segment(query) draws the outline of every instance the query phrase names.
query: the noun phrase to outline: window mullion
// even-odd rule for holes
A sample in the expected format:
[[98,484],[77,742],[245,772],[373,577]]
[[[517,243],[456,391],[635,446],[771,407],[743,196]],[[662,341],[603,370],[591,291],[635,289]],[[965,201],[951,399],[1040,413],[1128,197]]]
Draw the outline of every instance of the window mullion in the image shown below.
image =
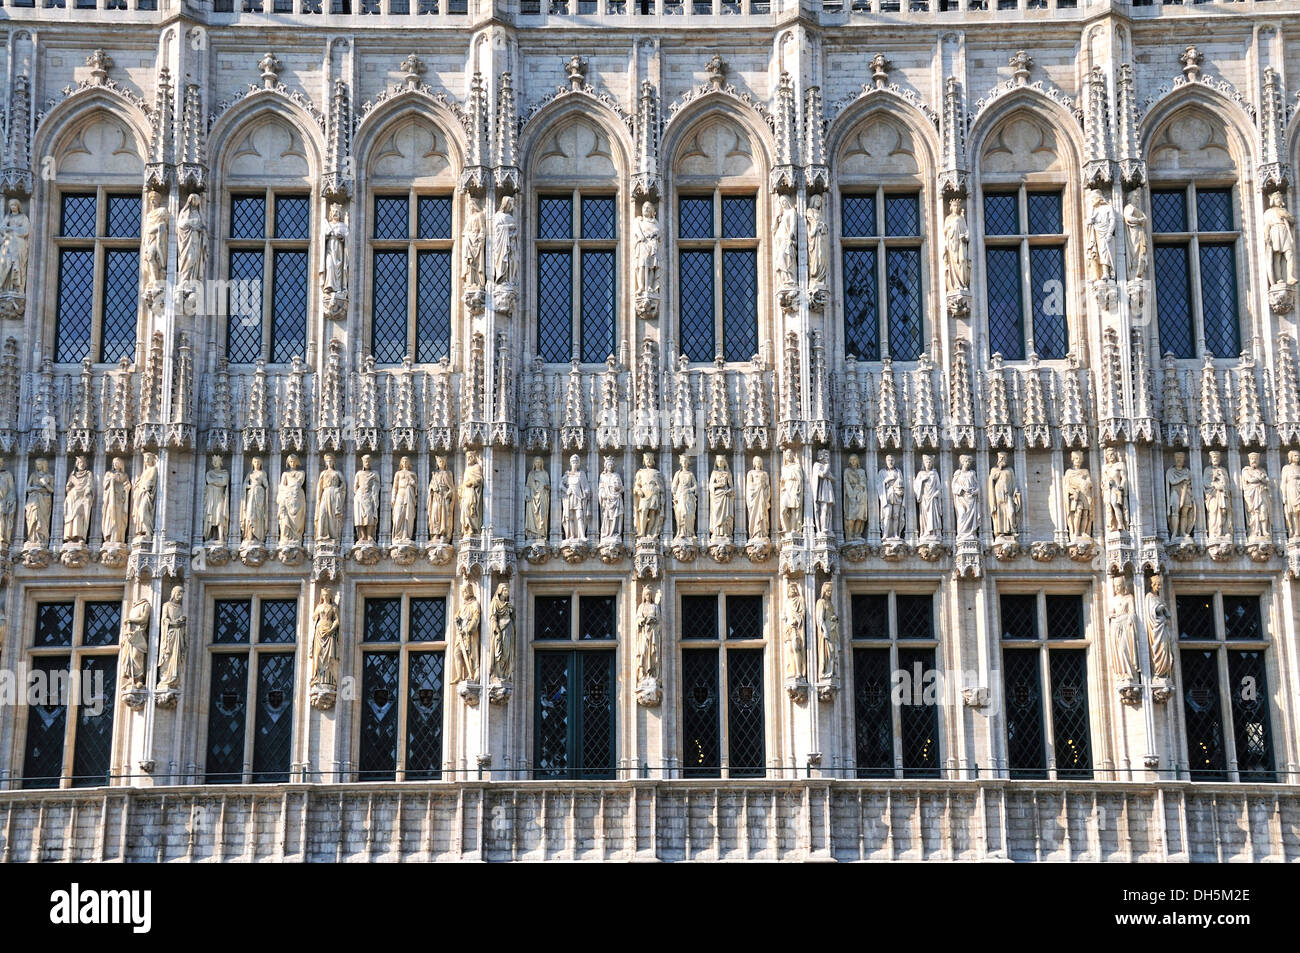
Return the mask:
[[1201,266],[1199,251],[1199,235],[1193,230],[1188,241],[1188,266],[1191,282],[1190,297],[1191,295],[1190,309],[1193,316],[1196,339],[1196,354],[1203,355],[1206,350],[1206,333],[1202,300]]

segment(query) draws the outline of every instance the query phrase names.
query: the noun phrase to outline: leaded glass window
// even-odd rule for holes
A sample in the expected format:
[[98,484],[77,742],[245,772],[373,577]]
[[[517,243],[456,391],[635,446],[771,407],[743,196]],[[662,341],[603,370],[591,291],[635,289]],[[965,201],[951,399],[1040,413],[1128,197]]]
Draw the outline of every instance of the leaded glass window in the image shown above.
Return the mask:
[[1031,191],[1022,186],[1017,191],[986,191],[983,195],[983,219],[985,259],[986,307],[989,353],[1001,353],[1006,360],[1023,360],[1032,352],[1045,359],[1066,359],[1069,350],[1068,305],[1065,271],[1066,240],[1061,191]]
[[534,596],[532,633],[535,650],[534,777],[543,778],[601,779],[614,777],[616,752],[616,707],[615,652],[617,641],[617,597],[612,594],[548,594]]
[[113,770],[113,730],[117,684],[118,637],[121,621],[121,601],[116,599],[75,598],[56,602],[38,603],[28,665],[31,673],[28,683],[37,693],[34,698],[22,697],[27,720],[21,788],[85,787],[106,785]]
[[358,755],[358,780],[433,780],[442,776],[446,603],[445,597],[401,595],[365,598],[363,608],[360,709],[360,745]]
[[295,647],[298,637],[298,600],[292,597],[217,598],[213,601],[205,771],[205,783],[273,783],[289,781],[294,747]]
[[936,665],[937,640],[934,619],[934,595],[898,592],[854,593],[850,599],[850,621],[853,646],[853,680],[852,693],[855,734],[856,777],[938,777],[940,772],[939,711],[943,681]]
[[763,777],[766,773],[764,666],[765,611],[762,595],[736,594],[724,596],[684,595],[681,600],[682,638],[681,688],[682,766],[686,777]]
[[538,352],[545,362],[566,363],[575,358],[586,363],[602,362],[615,353],[618,294],[617,269],[618,238],[617,199],[612,195],[572,192],[538,195],[536,236],[538,316]]
[[1083,598],[1075,593],[1002,593],[998,599],[1002,644],[1002,677],[1008,768],[1012,778],[1090,779],[1093,772],[1087,660],[1088,647]]
[[841,197],[841,230],[845,352],[863,360],[877,360],[883,357],[906,361],[918,359],[925,346],[922,295],[921,202],[919,193],[892,194],[879,189],[871,192],[844,193]]
[[59,226],[55,240],[57,268],[54,352],[57,363],[77,363],[87,358],[100,363],[114,363],[123,357],[134,360],[138,311],[140,242],[142,202],[139,194],[114,194],[101,189],[96,192],[66,192],[60,195]]
[[711,193],[680,196],[678,201],[677,248],[681,350],[691,362],[713,361],[717,355],[728,361],[749,361],[758,351],[758,281],[757,198],[751,194],[727,194],[717,190]]
[[311,199],[306,195],[270,191],[231,195],[227,244],[228,286],[226,344],[228,361],[233,364],[251,364],[263,359],[270,363],[289,363],[294,356],[305,357],[308,337],[310,292],[313,272],[309,252],[311,228]]
[[1174,600],[1176,629],[1179,636],[1180,693],[1187,748],[1187,766],[1192,780],[1260,782],[1277,782],[1270,711],[1267,665],[1268,639],[1259,595],[1212,592],[1203,594],[1179,593]]
[[371,351],[378,364],[397,364],[409,355],[416,363],[431,363],[450,356],[451,342],[453,232],[453,200],[451,196],[408,193],[374,195],[371,270]]
[[1209,187],[1191,183],[1176,187],[1154,187],[1151,194],[1156,309],[1161,351],[1183,359],[1200,358],[1204,353],[1223,358],[1235,357],[1241,352],[1241,333],[1237,279],[1237,244],[1240,236],[1231,187]]

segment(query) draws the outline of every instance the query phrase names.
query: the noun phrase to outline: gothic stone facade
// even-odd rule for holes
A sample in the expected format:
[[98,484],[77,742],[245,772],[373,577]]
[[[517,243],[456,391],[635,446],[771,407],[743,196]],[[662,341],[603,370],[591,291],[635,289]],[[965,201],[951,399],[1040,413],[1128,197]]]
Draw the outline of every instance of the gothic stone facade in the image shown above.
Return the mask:
[[[1296,1],[1154,5],[1108,0],[711,0],[100,0],[97,8],[5,5],[0,60],[5,92],[0,258],[0,417],[5,703],[0,712],[0,855],[2,859],[740,858],[1293,859],[1300,854],[1300,486],[1294,230],[1300,43]],[[68,678],[79,690],[25,697]]]

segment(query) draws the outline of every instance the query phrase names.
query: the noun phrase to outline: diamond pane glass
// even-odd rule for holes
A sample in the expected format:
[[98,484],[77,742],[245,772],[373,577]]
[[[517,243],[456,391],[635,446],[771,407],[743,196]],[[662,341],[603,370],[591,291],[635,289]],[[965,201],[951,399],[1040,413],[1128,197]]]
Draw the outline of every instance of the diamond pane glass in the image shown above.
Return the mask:
[[889,351],[892,359],[904,361],[918,360],[923,348],[922,325],[923,315],[922,302],[921,253],[919,249],[889,249],[886,253],[886,276],[888,299],[889,331]]
[[986,248],[986,273],[988,292],[988,314],[990,349],[1003,355],[1007,360],[1022,360],[1024,356],[1023,308],[1019,248]]
[[910,698],[905,694],[899,707],[901,736],[902,760],[905,777],[939,777],[938,706],[926,693],[932,682],[928,674],[935,672],[935,653],[933,649],[899,649],[899,670],[912,676]]
[[365,599],[363,614],[363,641],[370,643],[395,643],[400,641],[401,609],[401,598],[396,598]]
[[707,639],[712,640],[718,638],[718,622],[717,618],[718,600],[716,596],[683,595],[681,599],[681,639]]
[[727,239],[752,238],[756,236],[756,201],[754,196],[723,196],[721,201],[722,223],[722,238]]
[[761,639],[763,635],[762,596],[746,596],[732,595],[726,598],[727,640]]
[[568,196],[541,196],[538,200],[538,239],[568,239],[572,237],[572,198]]
[[595,197],[583,196],[581,200],[582,237],[586,239],[613,240],[617,238],[616,225],[616,203],[613,197],[599,196]]
[[934,639],[933,618],[933,597],[929,595],[908,595],[900,594],[895,596],[896,602],[896,622],[898,639]]
[[262,239],[265,234],[266,204],[265,196],[232,196],[230,236],[233,239]]
[[1086,653],[1082,650],[1053,650],[1048,655],[1051,693],[1054,753],[1058,777],[1065,779],[1087,779],[1092,777]]
[[851,597],[852,639],[874,639],[885,640],[890,638],[888,623],[888,595],[881,593],[875,594],[856,594]]
[[713,252],[708,250],[682,250],[679,255],[681,340],[682,351],[690,361],[699,362],[711,361],[715,357],[714,286]]
[[732,649],[727,652],[728,716],[728,746],[729,774],[733,777],[763,777],[765,772],[764,706],[763,701],[763,649]]
[[428,597],[424,598],[412,598],[409,603],[409,640],[413,642],[437,642],[445,640],[446,626],[446,599],[439,597]]
[[616,596],[579,596],[579,640],[611,640],[617,638],[616,617]]
[[416,361],[422,363],[435,362],[450,355],[451,335],[451,267],[452,255],[450,251],[417,251]]
[[207,732],[207,751],[205,769],[205,783],[237,783],[242,782],[247,711],[248,655],[242,654],[212,654],[211,688]]
[[720,769],[720,713],[718,693],[718,653],[714,650],[682,651],[682,713],[683,747],[682,758],[683,772],[686,777],[717,777]]
[[132,358],[135,350],[138,304],[139,272],[139,249],[106,249],[103,297],[103,318],[99,361],[113,364],[123,357]]
[[407,353],[408,317],[408,252],[404,249],[400,251],[374,251],[373,258],[372,352],[377,363],[384,364],[400,363]]
[[[27,705],[27,725],[22,787],[26,789],[58,787],[62,769],[67,709],[59,692],[42,700],[57,704]],[[67,676],[70,664],[69,656],[40,656],[30,659],[30,677],[39,677],[47,685],[54,685]]]
[[56,347],[55,362],[60,363],[76,363],[84,359],[90,352],[94,291],[94,251],[90,249],[61,249],[59,253],[59,268],[57,302]]
[[1195,781],[1227,779],[1222,716],[1218,677],[1218,668],[1215,651],[1185,650],[1180,653],[1182,690],[1188,749],[1187,754],[1191,779]]
[[1208,352],[1219,357],[1234,357],[1240,353],[1240,329],[1238,317],[1235,246],[1231,244],[1200,244],[1201,295],[1205,334],[1205,344]]
[[409,780],[433,780],[441,777],[443,725],[443,681],[444,657],[442,652],[410,652],[408,658],[407,746],[405,778]]
[[610,778],[614,776],[615,731],[614,718],[614,653],[610,651],[575,653],[574,660],[580,669],[582,690],[579,709],[580,763],[576,765],[575,777],[586,779]]
[[892,683],[889,649],[857,649],[853,651],[854,673],[854,700],[856,774],[857,778],[892,777],[894,773],[894,740],[891,710]]
[[120,630],[121,606],[120,602],[87,602],[84,607],[84,629],[82,646],[109,646],[117,644]]
[[231,251],[229,277],[232,283],[227,306],[227,359],[232,364],[255,363],[262,355],[263,274],[264,256],[262,250],[252,251]]
[[1003,639],[1038,639],[1037,622],[1037,597],[1031,594],[1001,595],[1000,600],[1000,609]]
[[117,678],[117,657],[111,656],[84,656],[81,661],[81,693],[86,692],[89,685],[93,701],[86,705],[84,693],[79,700],[75,733],[72,782],[73,787],[93,787],[107,784],[110,769],[113,734],[114,700]]
[[73,642],[73,631],[75,606],[71,601],[58,603],[42,603],[37,605],[34,645],[38,648],[71,646]]
[[538,252],[538,349],[543,361],[562,364],[570,360],[572,353],[572,259],[570,251]]
[[915,195],[894,196],[885,197],[885,235],[890,236],[920,236],[920,208],[919,197]]
[[396,651],[363,653],[358,781],[394,780],[396,776],[398,715],[400,654]]
[[262,644],[273,643],[280,644],[296,642],[297,616],[297,601],[292,599],[270,600],[261,601],[260,624],[258,642]]
[[614,353],[617,298],[615,267],[616,253],[612,251],[588,251],[581,252],[581,360],[590,363],[602,361]]
[[294,655],[290,653],[261,653],[258,658],[258,673],[252,783],[283,783],[288,781],[291,757],[294,685]]
[[722,255],[723,327],[724,355],[728,361],[747,361],[758,353],[757,299],[757,252],[752,250],[723,250]]
[[1242,782],[1274,782],[1278,779],[1275,775],[1265,658],[1263,651],[1228,652],[1229,684],[1231,688],[1232,723],[1236,746],[1236,760]]
[[215,600],[214,607],[213,643],[218,644],[248,644],[251,637],[251,602],[247,600]]
[[1216,636],[1213,601],[1213,596],[1209,594],[1202,595],[1182,595],[1175,598],[1175,606],[1180,639],[1190,641],[1214,641]]
[[1012,778],[1046,778],[1045,761],[1042,688],[1040,678],[1039,652],[1035,650],[1003,652],[1008,764]]
[[1233,230],[1232,196],[1230,189],[1203,190],[1197,189],[1196,194],[1197,220],[1197,231],[1202,232],[1220,232]]
[[539,652],[536,656],[536,710],[535,777],[566,777],[570,768],[569,747],[570,739],[569,702],[572,653]]
[[71,238],[76,237],[93,238],[96,234],[96,216],[97,204],[95,194],[63,194],[61,204],[60,236]]
[[984,230],[986,235],[1010,235],[1019,234],[1018,197],[1016,193],[993,194],[985,193],[984,198]]
[[375,221],[374,226],[374,238],[378,240],[403,240],[409,238],[409,201],[406,195],[399,196],[376,196],[374,206]]
[[879,303],[875,249],[844,248],[843,265],[846,353],[865,360],[877,360],[880,356],[879,331]]
[[1158,326],[1161,351],[1185,359],[1195,357],[1195,341],[1190,300],[1189,249],[1187,245],[1157,244],[1154,248],[1154,272],[1156,287]]
[[870,237],[876,235],[875,201],[872,195],[851,195],[841,197],[841,232],[843,237]]
[[1225,628],[1225,637],[1229,639],[1262,641],[1265,637],[1261,617],[1259,597],[1245,596],[1223,595],[1222,600],[1223,604]]
[[1065,359],[1068,352],[1068,323],[1066,311],[1067,297],[1065,293],[1065,251],[1063,246],[1034,246],[1029,249],[1033,336],[1036,352],[1044,359]]
[[142,203],[141,197],[137,195],[113,195],[108,197],[107,236],[111,238],[125,238],[138,237],[141,231]]
[[[285,239],[308,240],[310,232],[310,199],[305,196],[293,196],[275,195],[275,221],[274,238]],[[403,226],[403,232],[407,231]]]
[[678,237],[682,239],[699,239],[712,238],[714,234],[713,225],[713,201],[711,196],[701,196],[697,197],[683,197],[679,199],[679,214]]
[[567,640],[572,637],[572,597],[567,596],[536,596],[534,606],[534,640],[551,640],[556,639]]
[[1153,232],[1160,233],[1176,233],[1188,231],[1186,208],[1186,194],[1182,189],[1153,191],[1151,195],[1152,211],[1151,219]]
[[1082,639],[1085,635],[1083,625],[1083,605],[1081,596],[1049,594],[1045,596],[1045,608],[1047,620],[1047,639]]
[[306,346],[308,297],[308,256],[306,251],[275,251],[273,256],[272,327],[272,363],[288,363],[292,357],[304,355]]
[[1029,234],[1062,234],[1062,198],[1060,193],[1027,193],[1027,215]]
[[417,237],[422,240],[437,239],[451,239],[453,235],[453,202],[451,196],[422,196],[417,199]]

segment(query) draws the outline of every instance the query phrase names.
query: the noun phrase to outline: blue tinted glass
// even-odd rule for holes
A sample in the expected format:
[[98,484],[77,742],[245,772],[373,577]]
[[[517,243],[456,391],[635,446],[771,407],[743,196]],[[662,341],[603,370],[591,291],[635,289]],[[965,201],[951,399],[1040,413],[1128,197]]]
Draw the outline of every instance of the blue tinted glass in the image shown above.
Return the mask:
[[692,361],[711,361],[715,355],[714,322],[714,282],[713,253],[707,250],[682,250],[679,257],[681,340],[682,351]]
[[985,235],[1010,235],[1019,233],[1018,208],[1018,197],[1016,193],[994,194],[985,193],[984,198],[984,225]]
[[275,203],[275,238],[308,240],[310,228],[310,199],[305,196],[293,196],[277,195]]
[[1030,234],[1060,234],[1062,230],[1062,203],[1060,193],[1028,193],[1027,198],[1028,226]]
[[572,201],[570,196],[541,196],[538,201],[538,239],[566,239],[572,237]]
[[307,325],[309,257],[305,251],[276,251],[273,258],[272,293],[272,325],[271,362],[276,363],[288,363],[293,356],[305,355]]
[[1068,323],[1066,311],[1064,247],[1058,246],[1036,246],[1029,249],[1030,281],[1034,346],[1039,356],[1045,359],[1065,359],[1068,349]]
[[229,276],[232,283],[227,302],[227,360],[233,364],[255,363],[262,355],[263,275],[264,257],[261,251],[231,251]]
[[1184,232],[1188,230],[1186,210],[1186,196],[1184,190],[1155,191],[1151,192],[1152,208],[1152,228],[1154,232]]
[[843,251],[845,335],[845,352],[863,360],[876,360],[880,357],[879,334],[879,314],[876,253],[874,249],[847,249]]
[[1198,231],[1204,232],[1215,231],[1233,231],[1232,197],[1230,188],[1216,190],[1198,190],[1196,194]]
[[297,617],[297,602],[292,599],[266,599],[261,602],[260,625],[258,641],[262,643],[293,643],[296,639]]
[[416,361],[423,363],[433,362],[450,355],[451,319],[451,252],[429,250],[417,252],[417,266]]
[[140,255],[137,249],[106,249],[103,297],[103,317],[100,362],[115,363],[123,357],[132,358],[135,350],[138,302],[139,266]]
[[751,238],[756,236],[756,199],[752,196],[722,196],[722,238]]
[[923,348],[922,325],[923,316],[922,303],[921,254],[919,249],[889,249],[886,254],[890,357],[896,360],[910,361],[918,359]]
[[403,196],[375,196],[375,207],[374,238],[382,240],[401,240],[409,237],[408,214],[408,197]]
[[614,353],[614,336],[617,294],[615,275],[615,253],[611,251],[584,251],[581,256],[582,267],[581,282],[581,359],[585,362],[600,362]]
[[139,236],[141,227],[142,205],[141,197],[137,195],[114,195],[108,197],[107,237],[126,238]]
[[1187,359],[1195,357],[1195,336],[1192,322],[1188,247],[1184,245],[1156,244],[1153,261],[1156,286],[1156,299],[1160,353],[1171,353],[1177,358]]
[[96,199],[94,194],[64,194],[62,200],[60,234],[65,237],[94,237],[96,233]]
[[712,197],[699,196],[701,197],[683,197],[679,199],[679,238],[688,239],[713,238],[713,208]]
[[572,259],[568,252],[538,252],[538,351],[544,361],[552,363],[568,362],[572,355],[571,323],[572,319]]
[[453,235],[453,204],[451,196],[422,196],[417,199],[417,237],[421,239],[450,239]]
[[728,361],[746,361],[758,354],[757,314],[757,253],[753,250],[725,250],[722,254],[723,328],[724,356]]
[[232,239],[259,239],[265,236],[265,200],[263,196],[232,196],[230,235]]
[[391,643],[400,641],[401,611],[401,597],[396,598],[366,599],[364,603],[363,624],[363,642],[382,642]]
[[986,277],[988,293],[988,316],[990,351],[999,352],[1008,360],[1024,359],[1024,343],[1020,255],[1018,248],[988,248],[986,252]]
[[94,291],[94,252],[90,249],[64,249],[59,252],[59,273],[57,299],[57,313],[55,361],[59,363],[78,363],[89,354]]
[[1201,243],[1200,248],[1200,268],[1202,311],[1204,321],[1206,350],[1218,357],[1237,357],[1241,348],[1237,301],[1235,250],[1233,244],[1211,244]]
[[409,605],[409,626],[408,637],[410,641],[421,642],[435,642],[444,641],[446,634],[445,599],[437,597],[411,598]]
[[399,363],[407,353],[408,289],[408,255],[405,250],[397,251],[375,251],[373,257],[372,352],[377,363]]
[[869,237],[876,235],[876,230],[874,197],[870,195],[844,195],[841,200],[842,232],[843,237]]
[[591,197],[583,196],[582,201],[582,237],[588,239],[597,239],[612,240],[616,238],[616,206],[615,199],[611,197]]
[[887,196],[885,200],[885,234],[889,236],[916,236],[920,234],[920,217],[919,198],[913,194],[903,196]]

